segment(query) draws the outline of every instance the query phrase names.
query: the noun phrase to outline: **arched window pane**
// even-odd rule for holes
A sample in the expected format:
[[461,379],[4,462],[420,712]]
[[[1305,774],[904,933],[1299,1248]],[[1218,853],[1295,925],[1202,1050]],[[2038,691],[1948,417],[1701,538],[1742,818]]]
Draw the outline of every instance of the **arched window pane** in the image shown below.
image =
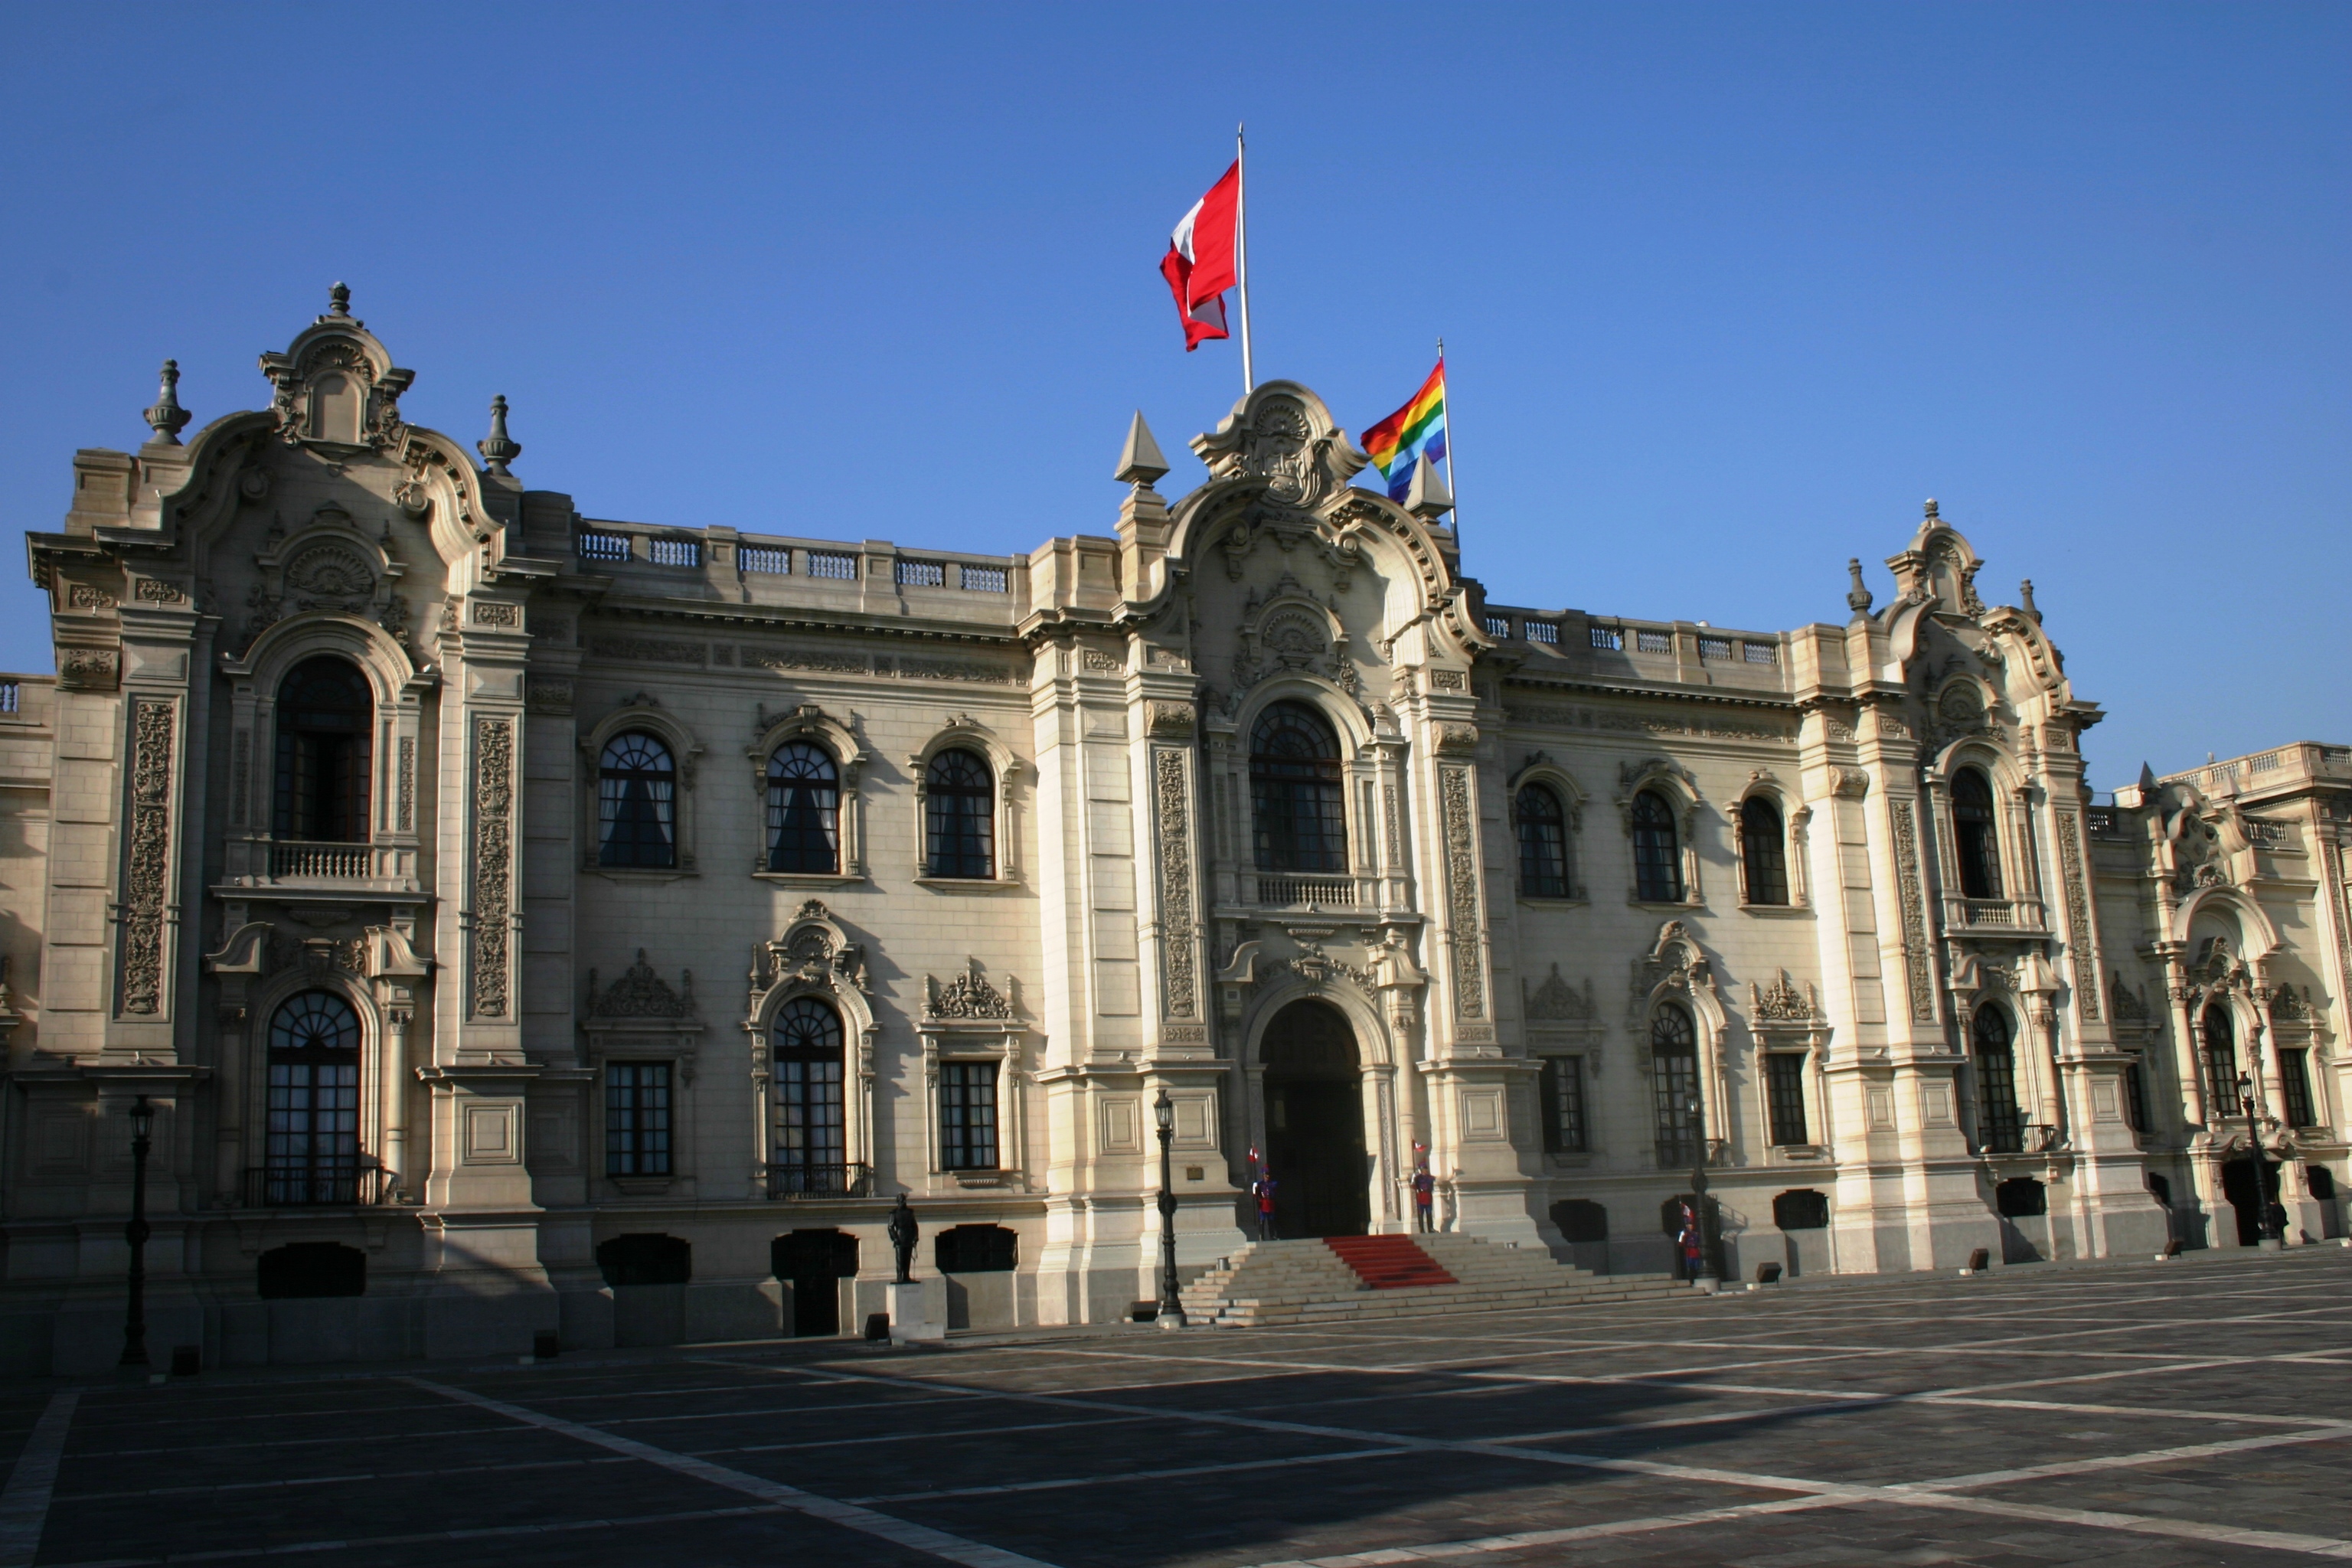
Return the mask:
[[2016,1096],[2015,1071],[2011,1020],[2000,1005],[1990,1004],[1977,1008],[1972,1023],[1981,1125],[1980,1133],[1986,1149],[1999,1152],[2015,1152],[2022,1151],[2022,1120]]
[[1644,902],[1682,902],[1685,896],[1676,826],[1670,807],[1657,793],[1644,789],[1634,796],[1632,814],[1637,900]]
[[1785,906],[1790,902],[1782,820],[1777,808],[1770,800],[1754,795],[1741,805],[1740,817],[1743,858],[1747,879],[1748,902],[1758,905]]
[[779,748],[769,759],[767,773],[768,868],[772,871],[830,874],[839,871],[838,807],[840,784],[833,757],[817,744],[796,740]]
[[264,1201],[272,1205],[356,1203],[360,1160],[357,1131],[360,1029],[352,1007],[340,996],[329,992],[307,992],[289,999],[274,1013],[268,1033]]
[[844,1085],[844,1030],[837,1012],[812,996],[789,999],[778,1012],[772,1031],[772,1058],[776,1103],[771,1191],[840,1194],[851,1185],[845,1163],[845,1127]]
[[1683,1169],[1698,1163],[1703,1157],[1704,1117],[1696,1108],[1701,1102],[1696,1029],[1691,1015],[1678,1004],[1661,1005],[1652,1018],[1651,1036],[1657,1158],[1661,1168]]
[[1970,899],[1998,899],[2003,896],[1995,805],[1990,786],[1981,770],[1963,767],[1954,774],[1951,786],[1952,811],[1956,833],[1956,847],[1962,895]]
[[604,866],[667,868],[676,865],[675,820],[675,766],[667,748],[654,735],[632,731],[613,738],[604,747],[601,757],[599,788],[600,863]]
[[1338,738],[1321,716],[1302,703],[1278,702],[1266,709],[1253,727],[1251,765],[1255,866],[1261,870],[1336,874],[1346,870],[1346,837]]
[[1517,800],[1520,864],[1521,893],[1529,898],[1565,898],[1570,896],[1565,814],[1557,795],[1549,787],[1532,784],[1519,790]]
[[976,879],[993,879],[993,781],[988,763],[969,750],[945,750],[933,758],[927,772],[926,809],[928,874],[934,877]]
[[2240,1107],[2233,1022],[2226,1005],[2209,1005],[2202,1014],[2200,1030],[2210,1098],[2208,1122],[2216,1124],[2237,1112]]
[[367,839],[373,696],[358,668],[341,658],[320,657],[299,664],[280,686],[277,700],[274,832],[280,838],[321,842],[356,843]]

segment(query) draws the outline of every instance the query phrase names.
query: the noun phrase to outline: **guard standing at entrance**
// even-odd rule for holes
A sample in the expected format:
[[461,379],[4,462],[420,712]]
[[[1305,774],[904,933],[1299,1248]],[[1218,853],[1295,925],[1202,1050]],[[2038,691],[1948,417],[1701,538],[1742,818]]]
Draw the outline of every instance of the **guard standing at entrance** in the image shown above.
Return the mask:
[[1275,1208],[1276,1184],[1266,1165],[1260,1163],[1257,1167],[1257,1173],[1249,1190],[1256,1205],[1260,1241],[1271,1241],[1276,1238]]
[[1428,1164],[1426,1147],[1416,1143],[1417,1164],[1412,1182],[1416,1226],[1419,1232],[1427,1234],[1434,1232],[1433,1215],[1434,1179]]
[[1685,1202],[1681,1205],[1681,1228],[1677,1238],[1682,1249],[1685,1265],[1685,1278],[1695,1280],[1700,1278],[1703,1244],[1696,1209],[1692,1204]]

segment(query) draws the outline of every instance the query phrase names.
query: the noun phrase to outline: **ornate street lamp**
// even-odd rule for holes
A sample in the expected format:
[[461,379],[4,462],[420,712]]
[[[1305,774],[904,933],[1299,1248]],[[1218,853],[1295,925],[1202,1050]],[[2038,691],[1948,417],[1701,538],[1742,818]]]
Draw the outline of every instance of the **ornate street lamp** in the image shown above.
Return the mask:
[[133,1179],[131,1216],[124,1233],[130,1247],[127,1312],[123,1350],[118,1365],[127,1368],[149,1366],[150,1359],[146,1346],[143,1310],[144,1264],[142,1251],[152,1231],[145,1218],[146,1176],[155,1111],[143,1093],[128,1111],[132,1129]]
[[2264,1250],[2281,1250],[2284,1245],[2272,1218],[2273,1206],[2265,1180],[2266,1173],[2256,1118],[2252,1081],[2248,1074],[2242,1072],[2237,1079],[2242,1105],[2246,1120],[2255,1202],[2259,1214],[2258,1246]]
[[1704,1130],[1702,1100],[1695,1094],[1686,1099],[1685,1109],[1692,1141],[1693,1164],[1691,1178],[1695,1222],[1698,1234],[1700,1251],[1698,1280],[1711,1288],[1719,1288],[1708,1219],[1706,1165],[1709,1151]]
[[1153,1107],[1161,1156],[1161,1184],[1157,1204],[1161,1221],[1160,1250],[1161,1258],[1160,1296],[1155,1321],[1163,1329],[1181,1329],[1189,1325],[1181,1300],[1181,1285],[1177,1269],[1174,1223],[1178,1206],[1172,1185],[1171,1152],[1175,1109],[1165,1086],[1161,1087]]

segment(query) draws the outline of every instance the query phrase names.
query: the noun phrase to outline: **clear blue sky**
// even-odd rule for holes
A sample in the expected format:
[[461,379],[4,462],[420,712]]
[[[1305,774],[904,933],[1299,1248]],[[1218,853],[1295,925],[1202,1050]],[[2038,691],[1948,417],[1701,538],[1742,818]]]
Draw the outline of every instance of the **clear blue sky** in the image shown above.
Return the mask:
[[[76,447],[135,447],[160,359],[176,356],[197,422],[265,401],[254,356],[282,346],[345,279],[362,315],[418,377],[404,411],[471,442],[493,392],[509,395],[526,482],[569,491],[590,515],[999,551],[1109,526],[1119,494],[1108,477],[1130,408],[1140,406],[1191,484],[1184,437],[1214,423],[1239,391],[1233,345],[1186,354],[1156,267],[1171,224],[1226,164],[1234,121],[1251,123],[1252,263],[1259,374],[1307,381],[1359,432],[1410,395],[1447,338],[1467,562],[1498,600],[1768,629],[1844,616],[1845,557],[1860,554],[1878,592],[1930,494],[1989,559],[1981,585],[1997,603],[2028,574],[2081,694],[2110,710],[2089,750],[2099,785],[2297,737],[2352,741],[2343,658],[2352,432],[2352,9],[2342,5],[1798,6],[1251,7],[1211,15],[1160,6],[121,6],[89,3],[0,11],[0,525],[58,528]],[[0,668],[50,669],[40,598],[15,572],[0,593]]]

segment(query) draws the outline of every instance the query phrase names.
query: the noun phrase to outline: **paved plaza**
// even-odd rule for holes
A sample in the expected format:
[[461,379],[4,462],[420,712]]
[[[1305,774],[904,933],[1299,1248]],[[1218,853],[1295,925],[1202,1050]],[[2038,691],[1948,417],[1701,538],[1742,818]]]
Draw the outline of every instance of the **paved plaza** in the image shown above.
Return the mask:
[[2352,1256],[2334,1247],[2126,1266],[2019,1268],[1973,1279],[1905,1277],[1820,1281],[1707,1300],[1285,1330],[1160,1332],[1145,1327],[899,1350],[835,1342],[706,1347],[502,1366],[470,1364],[205,1376],[164,1385],[19,1384],[0,1393],[10,1476],[0,1500],[0,1565],[291,1561],[376,1565],[495,1563],[1170,1565],[1460,1563],[1987,1564],[2273,1564],[2352,1557]]

